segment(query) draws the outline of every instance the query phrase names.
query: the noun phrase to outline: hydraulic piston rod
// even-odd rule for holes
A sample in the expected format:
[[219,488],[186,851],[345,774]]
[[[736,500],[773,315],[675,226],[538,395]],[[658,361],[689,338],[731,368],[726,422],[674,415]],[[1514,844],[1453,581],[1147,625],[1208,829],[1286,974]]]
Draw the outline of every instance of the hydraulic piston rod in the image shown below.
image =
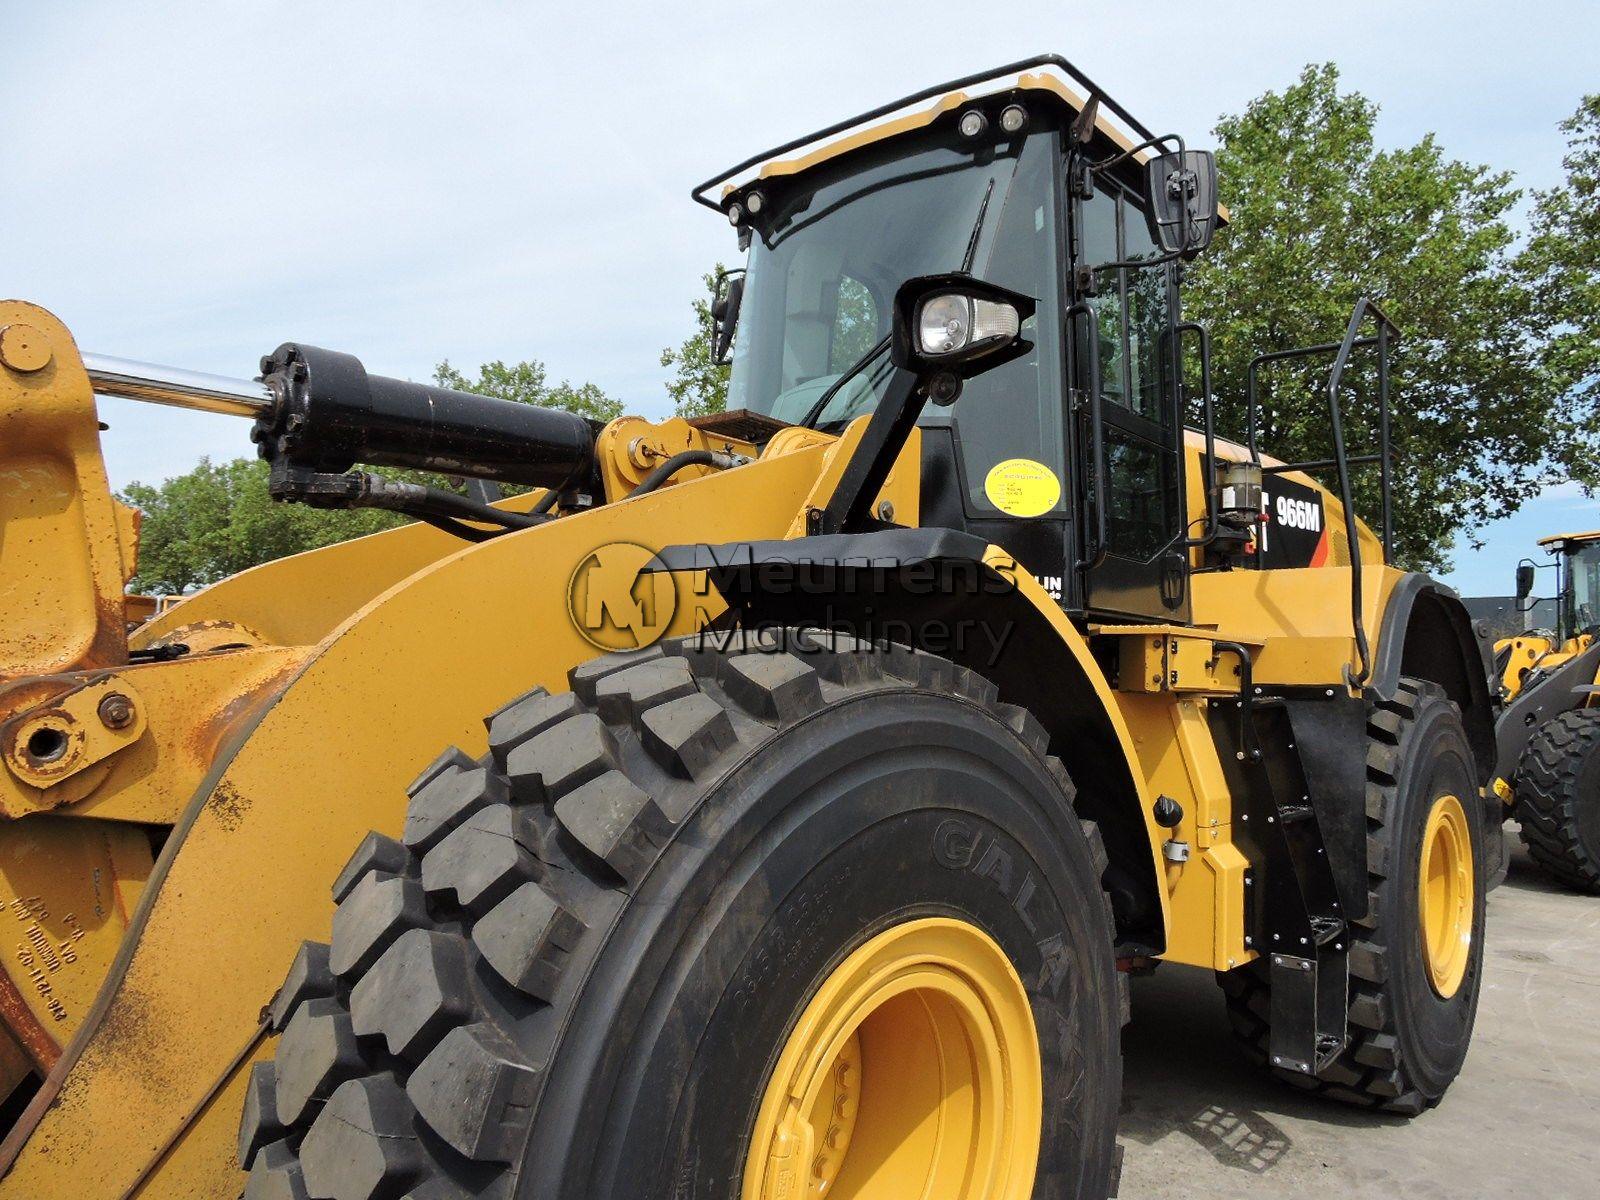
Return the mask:
[[257,418],[273,406],[273,396],[266,384],[258,380],[240,379],[86,353],[83,360],[96,394],[134,399],[194,410]]

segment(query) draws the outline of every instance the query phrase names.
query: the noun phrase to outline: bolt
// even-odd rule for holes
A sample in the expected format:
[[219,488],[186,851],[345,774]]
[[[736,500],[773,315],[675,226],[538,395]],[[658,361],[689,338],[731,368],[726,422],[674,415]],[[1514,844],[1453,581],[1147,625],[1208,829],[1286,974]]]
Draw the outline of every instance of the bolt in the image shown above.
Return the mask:
[[18,323],[0,327],[0,363],[11,369],[21,373],[30,373],[41,369],[51,362],[52,352],[49,342],[39,330],[29,325]]
[[895,510],[892,502],[888,500],[883,500],[878,507],[878,515],[881,520],[888,522],[894,519]]
[[134,705],[125,694],[113,692],[104,697],[99,704],[97,711],[102,722],[108,729],[117,730],[125,729],[133,723],[135,715]]

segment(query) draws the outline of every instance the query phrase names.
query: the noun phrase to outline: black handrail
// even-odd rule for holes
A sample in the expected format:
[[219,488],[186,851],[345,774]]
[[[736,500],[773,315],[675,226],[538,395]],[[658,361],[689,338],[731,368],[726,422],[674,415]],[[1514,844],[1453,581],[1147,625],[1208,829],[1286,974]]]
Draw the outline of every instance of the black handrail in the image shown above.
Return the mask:
[[[1378,462],[1380,473],[1382,543],[1386,562],[1392,555],[1393,530],[1391,484],[1392,461],[1388,396],[1388,352],[1391,336],[1398,336],[1399,329],[1376,302],[1365,296],[1356,302],[1342,342],[1258,354],[1247,368],[1247,444],[1252,460],[1259,465],[1261,458],[1257,440],[1258,380],[1262,365],[1334,353],[1327,390],[1335,458],[1262,469],[1264,473],[1337,467],[1351,575],[1352,626],[1361,668],[1349,679],[1353,686],[1363,685],[1371,674],[1370,647],[1364,625],[1362,597],[1362,564],[1350,476],[1350,463]],[[1352,457],[1347,454],[1338,392],[1352,350],[1371,346],[1377,349],[1380,448],[1378,454]],[[1370,314],[1377,326],[1375,334],[1366,337],[1357,336]]]
[[[1336,458],[1279,463],[1262,467],[1262,474],[1267,475],[1294,472],[1308,472],[1336,467],[1339,463]],[[1375,453],[1362,455],[1348,456],[1347,461],[1353,465],[1368,465],[1380,462],[1380,455]]]
[[1190,331],[1199,335],[1204,446],[1204,485],[1207,509],[1205,533],[1200,538],[1186,539],[1187,548],[1203,548],[1215,542],[1220,532],[1220,506],[1217,502],[1217,490],[1214,415],[1211,378],[1211,342],[1208,328],[1198,322],[1184,321],[1175,325],[1172,330],[1177,341],[1175,366],[1181,397],[1182,379],[1182,336]]
[[[1342,343],[1331,342],[1305,347],[1257,354],[1248,364],[1247,379],[1246,443],[1253,461],[1260,462],[1260,454],[1257,444],[1257,408],[1259,368],[1279,362],[1334,353],[1341,349]],[[1376,338],[1363,338],[1353,344],[1358,347],[1373,346],[1377,344]]]
[[1092,570],[1103,564],[1108,553],[1109,532],[1104,429],[1100,351],[1100,328],[1097,313],[1089,301],[1080,299],[1067,308],[1064,319],[1068,328],[1073,330],[1075,317],[1083,316],[1088,318],[1088,383],[1091,441],[1089,460],[1093,468],[1094,485],[1092,502],[1095,510],[1094,554],[1091,559],[1080,554],[1074,570]]
[[[1384,444],[1380,447],[1385,532],[1389,525],[1388,469],[1387,380],[1386,349],[1388,331],[1397,329],[1379,306],[1363,296],[1356,304],[1330,374],[1328,389],[1331,424],[1338,469],[1341,502],[1343,506],[1348,551],[1351,564],[1352,624],[1361,666],[1351,682],[1358,687],[1365,684],[1371,673],[1371,656],[1363,618],[1362,563],[1338,393],[1348,359],[1358,340],[1357,334],[1370,312],[1378,324],[1376,343],[1379,349],[1381,436]],[[1390,553],[1385,542],[1385,558]]]
[[694,201],[719,212],[721,206],[703,195],[706,191],[752,167],[806,145],[832,136],[914,104],[955,91],[1040,67],[1055,67],[1086,90],[1086,101],[1097,96],[1102,106],[1110,110],[1141,138],[1153,139],[1156,135],[1109,96],[1080,70],[1061,55],[1047,54],[1032,57],[920,90],[905,97],[836,123],[752,156],[695,187],[690,195]]

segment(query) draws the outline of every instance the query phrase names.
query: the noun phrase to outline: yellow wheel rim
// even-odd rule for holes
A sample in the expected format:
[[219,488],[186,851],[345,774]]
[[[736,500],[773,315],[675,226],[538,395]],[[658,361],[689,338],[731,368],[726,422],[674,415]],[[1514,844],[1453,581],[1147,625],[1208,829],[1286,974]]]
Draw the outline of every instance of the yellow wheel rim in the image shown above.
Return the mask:
[[801,1016],[777,1061],[760,1104],[744,1169],[741,1200],[800,1200],[825,1196],[842,1200],[1026,1200],[1033,1188],[1041,1135],[1042,1084],[1037,1035],[1025,988],[1002,948],[975,926],[952,919],[930,917],[892,927],[854,952],[828,977]]
[[1424,956],[1434,991],[1442,998],[1451,998],[1461,986],[1471,954],[1475,906],[1473,858],[1467,817],[1459,799],[1453,795],[1443,795],[1434,802],[1425,827],[1422,842],[1419,900]]

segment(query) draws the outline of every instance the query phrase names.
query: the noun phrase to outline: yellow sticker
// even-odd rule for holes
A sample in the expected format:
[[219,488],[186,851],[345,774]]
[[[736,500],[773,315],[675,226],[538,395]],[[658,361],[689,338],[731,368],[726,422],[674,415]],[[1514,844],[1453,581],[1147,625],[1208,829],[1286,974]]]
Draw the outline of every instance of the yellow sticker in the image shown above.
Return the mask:
[[1492,789],[1503,802],[1509,804],[1514,802],[1515,793],[1510,784],[1503,778],[1498,777],[1493,781]]
[[997,463],[988,473],[985,482],[985,495],[1000,511],[1016,517],[1032,517],[1041,515],[1053,509],[1061,497],[1061,485],[1056,475],[1044,464],[1024,458],[1014,458]]

